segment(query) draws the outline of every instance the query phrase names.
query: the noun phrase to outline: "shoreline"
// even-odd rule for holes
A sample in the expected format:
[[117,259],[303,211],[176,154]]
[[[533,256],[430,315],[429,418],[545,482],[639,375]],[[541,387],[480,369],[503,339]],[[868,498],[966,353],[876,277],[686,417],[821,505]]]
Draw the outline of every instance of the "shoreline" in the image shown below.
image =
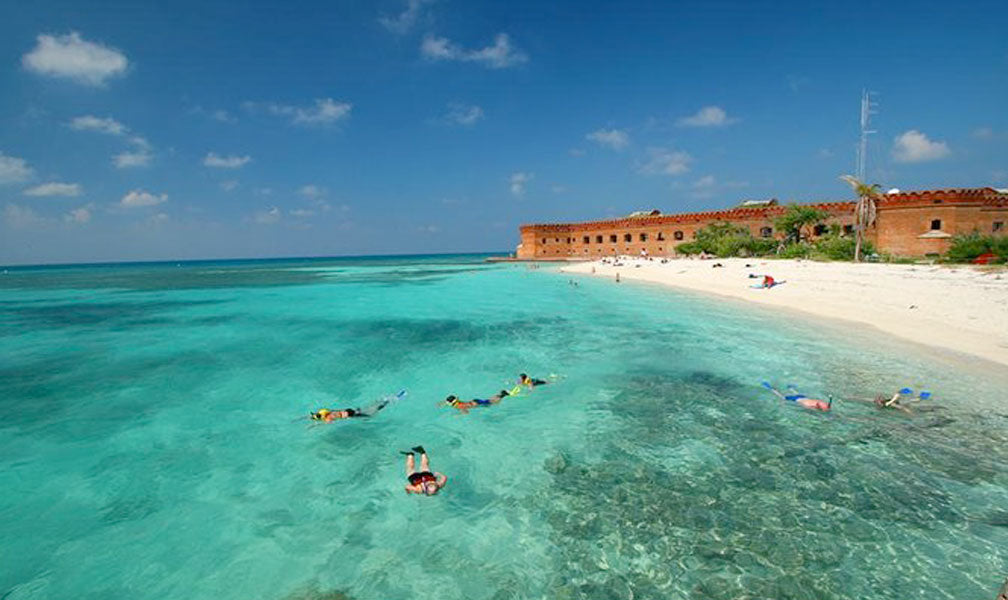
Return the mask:
[[[607,278],[651,283],[754,303],[760,306],[802,312],[812,316],[867,325],[903,340],[992,362],[1008,368],[1008,271],[983,271],[967,266],[954,268],[920,265],[899,265],[880,263],[852,263],[730,258],[709,260],[670,259],[663,263],[658,259],[620,257],[619,266],[600,261],[563,265],[560,272]],[[749,286],[762,280],[748,274],[769,274],[782,284],[769,289],[754,289]]]

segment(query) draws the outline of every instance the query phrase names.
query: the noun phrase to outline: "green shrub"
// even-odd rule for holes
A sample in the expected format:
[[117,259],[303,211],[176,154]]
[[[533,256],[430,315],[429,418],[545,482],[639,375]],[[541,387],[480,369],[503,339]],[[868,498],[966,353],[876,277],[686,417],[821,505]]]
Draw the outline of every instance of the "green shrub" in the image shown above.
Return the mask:
[[699,254],[704,250],[699,243],[694,241],[695,242],[688,242],[677,245],[675,248],[676,253],[681,254],[688,255]]
[[814,247],[807,243],[802,242],[800,243],[793,243],[785,245],[783,249],[778,253],[778,257],[790,259],[799,258],[809,258],[813,251]]
[[778,246],[777,240],[770,238],[752,238],[747,248],[750,256],[764,256],[774,254]]
[[[958,234],[954,236],[946,257],[953,262],[968,262],[983,254],[992,252],[996,243],[1004,253],[1005,247],[1004,238],[997,239],[992,236],[985,236],[976,231],[968,234]],[[1003,253],[994,252],[1003,257],[1008,255]]]
[[[853,237],[847,237],[828,235],[816,241],[815,247],[817,256],[829,260],[853,260],[856,242]],[[869,240],[862,240],[862,256],[869,256],[876,253],[874,246]]]

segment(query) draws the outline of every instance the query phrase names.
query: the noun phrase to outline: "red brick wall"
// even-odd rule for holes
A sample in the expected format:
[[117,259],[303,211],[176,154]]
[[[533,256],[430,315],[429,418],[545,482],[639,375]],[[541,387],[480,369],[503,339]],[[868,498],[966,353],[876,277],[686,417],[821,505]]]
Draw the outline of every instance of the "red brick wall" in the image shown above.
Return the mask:
[[[698,213],[634,217],[592,222],[527,225],[521,227],[521,243],[515,255],[521,259],[582,259],[619,254],[638,255],[643,248],[652,256],[674,255],[676,245],[693,240],[697,230],[713,223],[727,221],[746,226],[758,238],[763,227],[773,227],[773,221],[786,210],[786,206],[758,207]],[[989,188],[909,192],[885,196],[879,201],[876,227],[867,234],[880,251],[905,256],[919,256],[947,251],[949,238],[919,237],[929,232],[932,219],[941,219],[941,231],[950,235],[978,230],[983,233],[991,233],[995,222],[1008,222],[1008,194],[1000,194]],[[852,225],[854,205],[851,201],[812,204],[829,214],[825,224]],[[675,232],[682,232],[682,240],[675,240]],[[646,234],[646,240],[641,240],[641,233]],[[602,244],[596,240],[602,235]],[[1008,234],[1004,228],[1000,234]]]

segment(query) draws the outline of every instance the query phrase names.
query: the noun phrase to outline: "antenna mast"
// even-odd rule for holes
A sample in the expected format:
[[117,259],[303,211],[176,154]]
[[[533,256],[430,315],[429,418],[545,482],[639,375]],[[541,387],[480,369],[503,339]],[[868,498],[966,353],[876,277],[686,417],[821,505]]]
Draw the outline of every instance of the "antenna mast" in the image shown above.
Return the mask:
[[871,101],[871,92],[863,89],[861,101],[860,132],[860,139],[857,154],[856,173],[859,181],[864,182],[866,175],[867,155],[868,135],[876,133],[876,131],[870,129],[870,116],[877,113],[873,110],[878,104]]

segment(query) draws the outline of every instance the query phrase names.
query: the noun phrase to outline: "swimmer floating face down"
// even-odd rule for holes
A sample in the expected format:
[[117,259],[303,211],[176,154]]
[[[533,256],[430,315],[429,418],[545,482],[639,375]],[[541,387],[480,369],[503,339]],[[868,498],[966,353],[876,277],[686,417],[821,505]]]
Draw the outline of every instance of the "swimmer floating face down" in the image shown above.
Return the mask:
[[[419,494],[431,497],[446,485],[447,478],[444,474],[431,471],[427,454],[422,446],[416,446],[410,451],[401,451],[406,457],[406,474],[408,483],[405,487],[406,494]],[[420,471],[416,471],[414,453],[420,453],[421,457]]]

